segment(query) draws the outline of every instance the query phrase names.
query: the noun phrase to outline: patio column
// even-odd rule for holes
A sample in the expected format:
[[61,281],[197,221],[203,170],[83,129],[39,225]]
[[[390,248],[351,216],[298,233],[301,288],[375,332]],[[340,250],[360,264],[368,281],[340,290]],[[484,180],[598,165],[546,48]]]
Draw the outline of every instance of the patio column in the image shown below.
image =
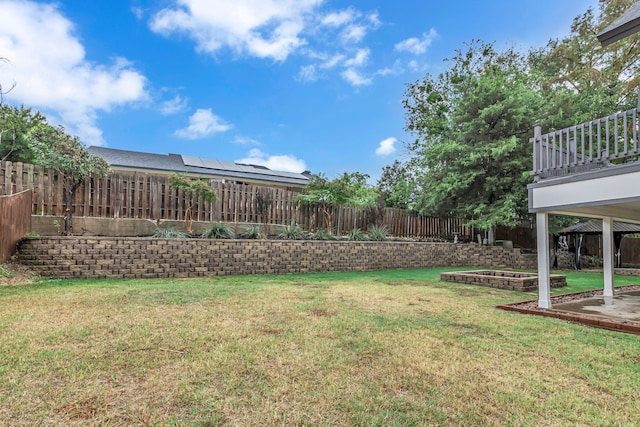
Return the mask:
[[537,305],[541,308],[551,308],[550,285],[550,274],[549,261],[550,257],[549,244],[548,213],[544,212],[536,212],[537,238],[538,275],[539,300]]
[[614,294],[614,244],[613,221],[612,217],[606,217],[602,219],[603,245],[603,259],[604,281],[604,291],[602,295],[612,297]]

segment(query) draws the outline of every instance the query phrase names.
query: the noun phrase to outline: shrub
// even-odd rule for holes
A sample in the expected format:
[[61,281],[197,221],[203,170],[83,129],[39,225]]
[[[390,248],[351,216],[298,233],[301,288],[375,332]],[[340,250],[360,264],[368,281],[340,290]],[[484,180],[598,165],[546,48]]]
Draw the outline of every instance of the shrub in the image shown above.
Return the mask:
[[369,237],[365,232],[358,228],[354,228],[356,229],[351,230],[347,235],[348,240],[353,241],[364,241],[369,239]]
[[203,232],[201,237],[205,238],[216,239],[230,239],[235,237],[235,233],[232,228],[232,227],[225,223],[221,222],[215,222]]
[[266,235],[261,225],[250,225],[248,227],[247,225],[245,232],[242,234],[246,237],[250,239],[263,239],[267,236]]
[[14,274],[7,268],[2,264],[0,264],[0,277],[9,278],[13,277]]
[[336,238],[333,234],[325,229],[321,229],[310,235],[310,238],[314,240],[335,240]]
[[299,239],[303,237],[304,233],[303,231],[298,224],[292,223],[290,225],[286,226],[285,227],[282,233],[279,234],[279,237],[287,239]]
[[388,240],[389,234],[389,232],[386,226],[379,226],[375,225],[370,228],[368,232],[369,240],[378,241],[384,241]]
[[186,233],[173,228],[157,228],[154,233],[152,237],[161,238],[186,238],[190,236]]

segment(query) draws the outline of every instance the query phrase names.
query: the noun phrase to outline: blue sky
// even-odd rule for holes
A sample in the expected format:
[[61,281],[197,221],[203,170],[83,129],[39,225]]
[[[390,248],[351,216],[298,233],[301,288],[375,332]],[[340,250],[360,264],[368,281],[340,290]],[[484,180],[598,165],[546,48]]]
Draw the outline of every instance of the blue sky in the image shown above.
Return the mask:
[[474,38],[495,43],[500,48],[514,45],[522,50],[545,45],[549,39],[567,35],[574,17],[597,5],[597,0],[396,0],[174,0],[44,1],[0,0],[0,56],[10,61],[0,64],[0,83],[5,90],[15,81],[16,87],[3,98],[5,103],[30,107],[44,112],[52,124],[63,124],[71,134],[78,135],[85,144],[147,152],[187,154],[229,161],[253,162],[281,170],[323,172],[331,179],[345,171],[369,173],[374,183],[384,166],[404,157],[403,142],[413,138],[404,131],[404,113],[401,103],[406,84],[422,78],[427,73],[437,75],[447,67],[443,60]]

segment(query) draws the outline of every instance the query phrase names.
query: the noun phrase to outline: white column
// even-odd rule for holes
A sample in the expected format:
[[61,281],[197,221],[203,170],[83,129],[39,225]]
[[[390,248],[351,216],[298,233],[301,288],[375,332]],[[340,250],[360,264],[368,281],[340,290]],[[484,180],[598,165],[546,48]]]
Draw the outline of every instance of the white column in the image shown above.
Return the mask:
[[536,212],[537,238],[538,276],[539,299],[537,305],[541,308],[551,308],[550,283],[550,272],[549,261],[550,257],[549,244],[548,214],[545,212]]
[[613,226],[613,219],[610,217],[605,217],[602,221],[603,243],[603,259],[604,281],[604,291],[602,295],[612,297],[614,294],[614,249]]

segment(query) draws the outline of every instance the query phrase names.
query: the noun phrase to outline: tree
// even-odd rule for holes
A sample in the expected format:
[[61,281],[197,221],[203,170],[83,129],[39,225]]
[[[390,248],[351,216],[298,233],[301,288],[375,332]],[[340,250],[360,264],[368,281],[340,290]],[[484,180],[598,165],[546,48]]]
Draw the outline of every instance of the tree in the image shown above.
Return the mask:
[[590,8],[583,14],[574,18],[569,36],[559,40],[550,40],[546,47],[532,52],[530,60],[542,94],[545,98],[545,114],[541,115],[545,127],[559,129],[603,117],[618,111],[633,108],[637,105],[636,91],[640,83],[640,35],[635,34],[603,48],[595,36],[636,3],[636,0],[599,0],[599,14]]
[[34,161],[38,164],[56,171],[63,188],[65,199],[64,229],[66,235],[72,235],[72,207],[73,197],[78,187],[89,177],[105,177],[109,170],[109,165],[100,157],[90,154],[86,148],[76,136],[71,136],[65,133],[65,129],[61,126],[56,128],[45,124],[39,124],[31,129],[26,135],[26,139],[35,156]]
[[537,121],[542,99],[529,78],[526,58],[512,48],[498,53],[491,44],[472,41],[466,51],[457,51],[449,70],[435,78],[428,75],[424,80],[408,85],[404,103],[406,110],[406,128],[418,137],[409,148],[425,168],[420,180],[422,191],[416,204],[422,214],[440,216],[453,214],[469,220],[470,225],[489,230],[498,225],[515,226],[528,210],[526,186],[530,181],[531,155],[528,141],[534,125]]
[[5,105],[0,105],[0,161],[6,161],[30,163],[34,163],[34,155],[27,141],[26,136],[31,129],[38,125],[46,124],[47,120],[41,113],[28,108]]
[[402,209],[413,209],[415,205],[418,189],[416,170],[412,161],[402,162],[395,160],[393,164],[384,167],[381,176],[377,182],[377,189],[386,207]]
[[317,175],[312,178],[305,188],[305,192],[297,197],[297,201],[304,204],[317,204],[325,217],[325,224],[327,231],[331,231],[332,225],[332,206],[354,205],[359,206],[370,206],[375,205],[377,196],[377,190],[366,182],[370,175],[357,172],[351,173],[346,173],[330,181],[322,175]]
[[175,189],[183,191],[187,205],[184,216],[184,222],[186,231],[190,234],[193,233],[193,222],[192,211],[194,198],[201,197],[204,201],[212,203],[216,200],[216,193],[207,180],[199,179],[192,179],[183,174],[174,173],[169,178],[170,186]]

